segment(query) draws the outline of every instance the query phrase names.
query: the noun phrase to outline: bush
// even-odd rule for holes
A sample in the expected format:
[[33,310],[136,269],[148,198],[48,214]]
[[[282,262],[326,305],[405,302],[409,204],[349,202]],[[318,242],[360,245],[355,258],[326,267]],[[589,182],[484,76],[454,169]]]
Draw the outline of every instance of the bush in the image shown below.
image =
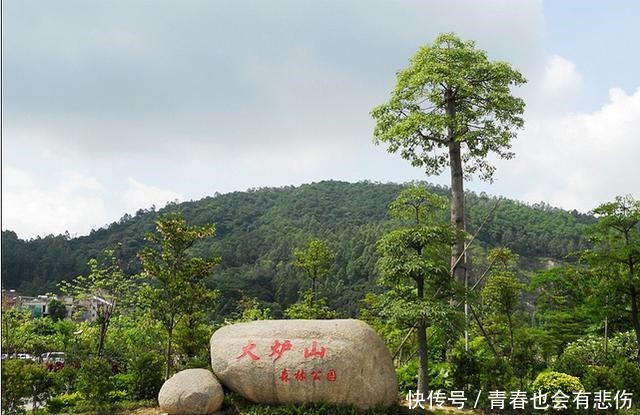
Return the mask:
[[286,318],[291,319],[333,319],[339,317],[339,313],[331,308],[327,305],[326,299],[318,297],[316,302],[313,301],[313,294],[310,289],[303,294],[303,300],[293,304],[285,311]]
[[155,353],[148,352],[144,352],[136,356],[131,368],[132,385],[131,392],[134,398],[138,400],[152,399],[156,399],[164,381],[163,372],[164,367],[162,359]]
[[68,412],[73,412],[76,406],[81,402],[82,398],[78,391],[73,393],[65,393],[52,397],[47,403],[46,407],[49,413],[53,413]]
[[112,373],[112,365],[105,358],[93,358],[84,362],[80,368],[77,383],[77,389],[82,398],[82,404],[91,409],[96,410],[101,410],[109,407],[110,403],[109,393],[113,390]]
[[585,390],[579,378],[560,372],[549,371],[540,373],[533,382],[532,387],[533,391],[538,391],[554,393],[559,390],[563,391],[565,393],[570,394],[575,391]]
[[2,362],[2,380],[1,384],[2,400],[2,414],[21,414],[25,412],[23,405],[29,395],[29,389],[26,382],[26,378],[24,368],[27,363],[23,360],[12,359]]
[[429,367],[429,388],[432,390],[446,390],[448,391],[453,389],[453,364],[446,362],[438,362],[440,363],[430,364]]
[[387,408],[377,407],[364,410],[351,406],[328,404],[296,404],[280,405],[258,404],[253,403],[233,393],[225,393],[223,406],[225,409],[225,415],[398,415],[406,413],[400,406],[394,406]]
[[27,364],[22,368],[25,379],[25,383],[28,392],[28,396],[32,401],[34,409],[36,409],[50,397],[53,387],[53,382],[52,377],[49,371],[39,364]]
[[396,369],[396,374],[398,381],[398,385],[399,393],[403,396],[409,392],[417,390],[418,376],[418,363],[416,360],[412,360],[402,365]]
[[600,366],[594,366],[596,365],[587,367],[585,374],[582,378],[582,382],[586,389],[590,391],[605,390],[612,391],[616,389],[616,381],[615,376],[611,368]]
[[612,369],[612,373],[615,380],[616,390],[620,391],[625,390],[634,394],[634,396],[640,396],[640,367],[635,363],[628,361],[619,361]]
[[70,393],[76,389],[76,383],[78,376],[78,368],[68,364],[66,364],[61,370],[52,372],[51,373],[52,378],[54,386],[54,393],[58,395],[66,393]]
[[552,399],[559,391],[568,396],[571,397],[574,393],[585,389],[578,378],[561,372],[547,371],[549,372],[543,372],[538,375],[532,384],[533,393],[538,393],[547,394],[548,398],[547,401],[550,405],[548,410],[545,412],[554,413],[560,412],[567,413],[572,413],[573,410],[570,398],[566,403],[567,408],[563,410],[553,408]]
[[27,362],[23,360],[12,359],[2,363],[2,410],[3,414],[18,414],[26,412],[23,406],[28,399],[32,400],[35,409],[50,396],[53,384],[52,379],[49,373],[45,368],[38,364]]
[[609,341],[608,349],[608,353],[604,353],[604,338],[597,336],[591,335],[583,337],[568,345],[563,353],[553,365],[554,370],[582,378],[586,375],[589,366],[596,366],[613,367],[617,362],[624,361],[634,362],[637,351],[637,346],[635,342],[635,335],[631,332],[616,333]]

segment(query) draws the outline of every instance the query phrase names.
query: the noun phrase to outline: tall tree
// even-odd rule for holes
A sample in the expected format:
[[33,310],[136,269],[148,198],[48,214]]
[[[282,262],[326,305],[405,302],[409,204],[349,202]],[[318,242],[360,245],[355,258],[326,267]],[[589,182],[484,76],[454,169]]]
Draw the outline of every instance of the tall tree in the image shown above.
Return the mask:
[[335,257],[335,253],[331,250],[326,242],[320,239],[314,238],[308,243],[304,249],[295,249],[293,253],[295,258],[293,265],[303,271],[309,278],[311,282],[312,301],[311,305],[314,306],[317,302],[317,287],[316,285],[318,280],[325,277],[328,273]]
[[493,320],[506,319],[509,336],[509,344],[508,355],[512,359],[514,350],[514,323],[513,318],[515,313],[520,305],[520,297],[525,286],[517,280],[514,270],[517,259],[517,255],[513,253],[507,248],[495,248],[490,251],[488,256],[492,263],[498,263],[498,266],[493,269],[482,290],[482,298],[486,309]]
[[[438,36],[433,44],[421,47],[405,70],[397,72],[397,83],[389,101],[373,109],[372,115],[376,122],[373,139],[376,144],[387,143],[389,152],[398,152],[414,166],[424,168],[427,175],[439,175],[446,166],[450,166],[451,184],[451,222],[459,230],[465,230],[464,199],[464,175],[478,174],[482,180],[491,180],[495,169],[487,159],[490,152],[507,159],[514,156],[509,150],[517,129],[523,126],[524,101],[511,95],[510,88],[526,82],[522,75],[505,62],[489,61],[486,52],[475,48],[474,42],[460,40],[456,35],[449,33]],[[464,257],[465,239],[460,233],[451,252],[451,264],[455,278],[459,283],[464,284],[466,276],[466,261]]]
[[90,312],[95,315],[95,322],[99,325],[99,330],[96,355],[102,356],[108,330],[112,319],[120,310],[122,304],[127,302],[135,286],[136,277],[126,275],[123,271],[113,248],[105,251],[105,261],[99,261],[94,258],[88,262],[90,273],[86,276],[79,276],[70,282],[63,281],[59,284],[60,290],[73,298],[75,311]]
[[211,290],[204,284],[204,280],[220,261],[220,257],[204,258],[190,256],[189,251],[197,241],[215,235],[215,225],[193,226],[188,225],[180,213],[171,213],[160,216],[156,222],[156,232],[147,234],[146,239],[154,245],[140,251],[139,256],[142,262],[144,275],[150,279],[150,283],[146,286],[143,292],[152,313],[156,319],[162,323],[167,335],[165,354],[165,379],[169,378],[172,369],[174,330],[179,321],[198,311],[193,306],[198,305],[201,309],[207,306],[202,302],[212,299]]
[[438,210],[446,206],[446,199],[429,193],[422,187],[406,188],[391,205],[389,210],[391,215],[404,220],[408,226],[387,233],[378,242],[377,248],[380,256],[378,263],[381,284],[392,288],[387,292],[383,307],[389,318],[407,327],[416,327],[417,331],[419,364],[418,381],[418,390],[424,394],[428,393],[428,349],[427,328],[432,325],[445,328],[455,321],[452,310],[448,304],[451,297],[452,287],[447,258],[455,233],[453,228],[448,224],[439,223],[436,218]]
[[590,230],[590,239],[594,245],[594,249],[586,252],[586,258],[604,282],[609,295],[620,298],[620,303],[629,305],[629,317],[635,334],[638,347],[637,361],[640,366],[640,201],[635,201],[632,195],[623,197],[617,196],[615,201],[603,204],[594,209],[593,213],[599,217],[598,221]]

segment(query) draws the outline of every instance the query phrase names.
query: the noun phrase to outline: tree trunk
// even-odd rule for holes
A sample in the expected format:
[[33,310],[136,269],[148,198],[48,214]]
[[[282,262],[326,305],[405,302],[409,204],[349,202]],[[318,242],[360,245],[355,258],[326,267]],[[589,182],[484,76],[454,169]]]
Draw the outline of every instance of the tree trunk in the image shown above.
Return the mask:
[[511,360],[512,361],[513,361],[514,343],[514,339],[513,324],[511,314],[507,314],[508,321],[508,325],[510,337],[510,349],[509,356]]
[[[465,231],[464,202],[464,186],[463,169],[460,144],[456,139],[456,133],[454,128],[450,126],[448,129],[448,134],[447,138],[448,142],[451,180],[451,222],[455,229],[461,231]],[[458,283],[464,286],[466,275],[466,261],[463,255],[465,238],[462,233],[457,237],[451,253],[451,264],[453,276]],[[456,114],[455,102],[451,94],[448,90],[444,95],[445,101],[445,109],[446,113],[449,118],[454,118]]]
[[169,379],[172,365],[172,329],[171,329],[167,331],[168,336],[167,341],[167,342],[165,358],[165,381]]
[[[637,349],[638,349],[636,357],[637,364],[640,366],[640,325],[638,305],[638,293],[634,284],[634,267],[635,263],[630,253],[627,260],[628,265],[629,273],[631,305],[631,318],[636,337]],[[625,231],[625,237],[626,245],[629,246],[629,231]]]
[[[426,325],[423,319],[421,318],[417,326],[418,351],[419,361],[418,384],[418,391],[422,393],[426,397],[429,391],[428,372],[428,363],[427,344]],[[416,281],[417,285],[417,292],[419,300],[424,299],[424,279],[419,277]]]
[[638,293],[634,285],[630,287],[631,307],[631,317],[632,323],[636,336],[636,341],[638,349],[636,359],[639,366],[640,364],[640,325],[638,303]]

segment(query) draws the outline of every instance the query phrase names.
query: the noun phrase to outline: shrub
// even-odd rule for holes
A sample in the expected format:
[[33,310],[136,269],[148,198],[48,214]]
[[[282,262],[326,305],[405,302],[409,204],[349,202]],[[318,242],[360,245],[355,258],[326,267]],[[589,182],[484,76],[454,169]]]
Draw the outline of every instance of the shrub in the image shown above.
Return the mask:
[[551,371],[547,371],[539,374],[533,382],[532,387],[534,391],[538,391],[555,393],[556,391],[560,390],[566,393],[570,393],[577,391],[584,390],[583,386],[578,378],[564,373]]
[[429,367],[429,388],[433,390],[452,390],[453,386],[453,364],[446,362],[438,362],[440,363],[430,364]]
[[22,368],[25,379],[25,383],[28,393],[28,397],[32,400],[34,409],[37,409],[41,404],[47,400],[51,394],[53,387],[53,381],[49,371],[39,364],[27,364]]
[[476,353],[475,354],[472,350],[466,351],[463,344],[462,348],[457,346],[452,353],[453,375],[453,388],[456,390],[462,390],[467,391],[480,389],[480,367],[481,363]]
[[77,389],[81,396],[83,405],[95,410],[101,410],[106,408],[110,405],[109,394],[113,389],[112,378],[112,365],[105,358],[93,358],[84,362],[80,368],[77,383]]
[[595,365],[587,367],[585,374],[582,378],[582,382],[586,389],[590,391],[603,390],[607,390],[611,391],[616,389],[616,380],[612,369],[604,366],[596,366]]
[[619,361],[612,369],[612,373],[615,380],[616,390],[620,391],[625,390],[634,394],[634,396],[640,396],[640,367],[635,363],[628,361]]
[[55,396],[48,400],[46,407],[48,412],[52,413],[69,412],[73,412],[74,408],[81,402],[82,398],[78,391],[73,393],[64,393],[60,395]]
[[13,359],[2,362],[2,380],[1,384],[2,398],[2,414],[20,414],[25,412],[23,405],[26,399],[29,395],[29,391],[26,380],[24,369],[26,362],[22,360]]
[[564,409],[554,409],[552,402],[555,395],[560,391],[565,395],[571,397],[574,392],[584,390],[583,386],[578,378],[565,373],[549,371],[547,372],[543,372],[538,375],[532,384],[533,393],[537,393],[548,394],[547,402],[550,405],[546,412],[551,413],[556,413],[560,412],[565,413],[570,413],[574,412],[570,398],[564,404],[568,408]]
[[132,385],[131,391],[134,398],[138,400],[153,399],[157,399],[159,391],[164,381],[163,374],[163,361],[156,353],[144,352],[136,356],[131,367]]
[[58,395],[74,391],[78,375],[78,368],[67,364],[61,370],[52,372],[51,373],[52,378],[54,386],[54,394]]
[[394,406],[387,408],[381,407],[377,407],[364,410],[351,406],[328,404],[296,404],[280,405],[258,404],[250,402],[236,394],[232,393],[225,393],[223,406],[227,415],[329,415],[398,415],[406,413],[400,406]]
[[410,391],[414,391],[417,390],[418,376],[418,363],[416,360],[412,360],[407,363],[401,366],[396,369],[396,374],[398,381],[398,385],[399,393],[403,396]]

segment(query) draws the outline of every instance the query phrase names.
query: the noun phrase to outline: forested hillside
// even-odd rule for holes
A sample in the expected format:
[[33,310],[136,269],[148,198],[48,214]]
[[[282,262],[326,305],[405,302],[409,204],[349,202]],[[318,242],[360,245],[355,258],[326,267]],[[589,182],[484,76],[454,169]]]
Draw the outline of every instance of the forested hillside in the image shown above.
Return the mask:
[[[71,238],[67,235],[50,236],[24,241],[11,231],[2,231],[2,284],[5,289],[17,289],[24,294],[38,294],[57,290],[56,283],[87,272],[87,260],[101,256],[104,249],[120,245],[119,254],[127,272],[134,273],[141,269],[136,254],[144,245],[144,233],[154,230],[154,220],[158,214],[167,211],[181,211],[190,224],[215,223],[217,235],[193,247],[196,255],[219,255],[223,260],[208,281],[210,286],[222,291],[217,317],[225,316],[234,310],[238,299],[244,295],[258,298],[277,315],[290,304],[298,300],[298,293],[308,282],[291,264],[293,249],[303,246],[312,236],[327,240],[337,255],[329,278],[321,283],[320,289],[329,299],[330,305],[345,315],[355,315],[359,301],[367,291],[373,290],[377,278],[375,244],[382,234],[394,226],[387,214],[388,205],[397,195],[404,185],[363,182],[357,183],[326,181],[296,187],[268,188],[218,195],[200,200],[169,205],[158,211],[138,211],[135,216],[126,215],[117,222],[78,238]],[[510,200],[468,193],[467,197],[469,233],[473,235],[484,220],[490,218],[478,234],[475,252],[481,254],[489,247],[507,246],[520,255],[521,268],[534,267],[549,260],[564,260],[572,252],[586,247],[585,227],[595,221],[593,217],[573,211],[567,212],[543,204],[531,206]],[[443,195],[449,194],[447,188],[430,186],[430,191]],[[472,275],[483,272],[478,264]],[[472,262],[479,264],[483,260],[474,258]]]

